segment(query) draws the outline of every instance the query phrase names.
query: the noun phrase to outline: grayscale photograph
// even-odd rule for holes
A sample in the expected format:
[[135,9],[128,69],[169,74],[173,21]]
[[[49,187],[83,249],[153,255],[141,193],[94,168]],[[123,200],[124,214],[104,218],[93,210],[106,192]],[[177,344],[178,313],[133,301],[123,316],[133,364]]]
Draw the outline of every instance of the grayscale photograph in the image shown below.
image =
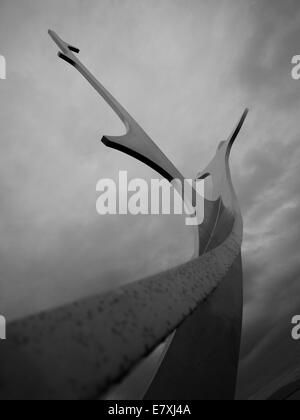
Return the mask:
[[269,401],[300,400],[300,0],[0,0],[0,400],[59,401],[100,401],[100,416],[161,417],[188,417],[201,414],[197,401]]

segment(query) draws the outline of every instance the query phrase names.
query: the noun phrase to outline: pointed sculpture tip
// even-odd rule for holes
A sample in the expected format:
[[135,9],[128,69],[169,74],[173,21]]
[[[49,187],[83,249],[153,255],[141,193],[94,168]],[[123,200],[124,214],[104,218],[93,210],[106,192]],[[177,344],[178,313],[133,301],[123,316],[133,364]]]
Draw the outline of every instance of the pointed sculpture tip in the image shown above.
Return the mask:
[[52,39],[57,45],[64,54],[65,55],[67,55],[69,52],[70,51],[78,54],[80,51],[80,49],[72,45],[67,43],[60,38],[54,30],[49,29],[48,32],[49,35]]
[[247,107],[246,106],[243,116],[244,114],[245,118],[247,117],[250,111],[251,110]]
[[228,142],[229,152],[231,148],[241,130],[243,126],[249,112],[249,108],[246,108],[235,129],[229,138]]
[[50,29],[49,28],[48,33],[49,35],[54,42],[58,45],[59,43],[59,41],[61,41],[59,37],[56,32]]
[[237,127],[240,127],[241,128],[247,117],[250,111],[248,107],[246,107],[241,117]]
[[48,31],[48,35],[49,34],[51,38],[54,38],[56,34],[53,30],[49,29]]

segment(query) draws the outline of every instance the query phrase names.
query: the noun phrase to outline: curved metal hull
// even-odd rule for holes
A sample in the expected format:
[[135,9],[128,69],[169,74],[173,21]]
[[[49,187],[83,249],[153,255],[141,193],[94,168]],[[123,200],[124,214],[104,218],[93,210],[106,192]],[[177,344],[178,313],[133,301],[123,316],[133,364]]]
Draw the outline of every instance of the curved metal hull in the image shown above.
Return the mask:
[[145,397],[146,400],[231,400],[235,399],[236,383],[240,348],[243,294],[242,285],[242,267],[241,256],[239,255],[217,289],[212,293],[182,325],[176,333],[162,364]]

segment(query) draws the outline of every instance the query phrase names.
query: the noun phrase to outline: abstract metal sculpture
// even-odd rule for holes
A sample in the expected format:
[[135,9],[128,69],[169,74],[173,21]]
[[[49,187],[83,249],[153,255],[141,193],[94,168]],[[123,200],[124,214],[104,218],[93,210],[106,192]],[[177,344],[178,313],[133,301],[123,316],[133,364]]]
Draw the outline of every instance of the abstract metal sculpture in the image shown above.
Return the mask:
[[[69,399],[88,399],[97,398],[125,376],[137,364],[175,331],[160,368],[145,398],[166,399],[234,399],[240,343],[242,312],[242,273],[241,269],[242,217],[232,183],[229,166],[230,151],[247,115],[246,110],[233,133],[227,141],[221,143],[212,162],[197,178],[202,179],[210,175],[213,183],[213,199],[205,199],[205,219],[203,224],[194,228],[196,235],[195,256],[191,261],[168,271],[122,287],[114,291],[13,323],[8,326],[8,340],[0,345],[0,398]],[[81,63],[75,55],[79,50],[60,39],[52,30],[48,32],[61,51],[58,55],[76,68],[108,103],[125,124],[127,132],[125,136],[117,137],[105,136],[102,140],[104,144],[133,156],[151,167],[171,182],[184,179],[176,168],[127,112]]]

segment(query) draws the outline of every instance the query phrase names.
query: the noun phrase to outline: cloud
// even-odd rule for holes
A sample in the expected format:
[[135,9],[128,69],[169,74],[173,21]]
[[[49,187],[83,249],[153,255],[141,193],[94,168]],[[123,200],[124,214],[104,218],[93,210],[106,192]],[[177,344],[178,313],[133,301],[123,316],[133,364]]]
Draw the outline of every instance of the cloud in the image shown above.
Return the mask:
[[299,167],[300,157],[298,84],[291,77],[291,59],[298,51],[300,8],[298,1],[264,0],[181,1],[131,0],[91,0],[87,3],[79,0],[40,2],[36,0],[16,1],[2,0],[0,20],[0,51],[7,59],[8,79],[0,82],[0,126],[1,130],[0,157],[0,189],[2,196],[0,212],[1,311],[11,319],[106,290],[186,261],[192,255],[193,239],[180,218],[140,217],[99,218],[96,213],[96,184],[99,178],[117,178],[118,170],[127,169],[130,177],[143,177],[149,180],[157,174],[130,158],[106,148],[99,142],[103,134],[123,134],[124,127],[109,108],[73,69],[56,58],[57,49],[46,33],[52,27],[65,39],[81,48],[81,58],[127,109],[187,177],[193,176],[207,165],[220,141],[228,136],[245,106],[251,106],[251,113],[234,149],[231,161],[233,177],[245,219],[244,261],[245,313],[242,356],[243,364],[241,383],[245,383],[255,365],[253,352],[277,322],[298,308],[299,190]]

